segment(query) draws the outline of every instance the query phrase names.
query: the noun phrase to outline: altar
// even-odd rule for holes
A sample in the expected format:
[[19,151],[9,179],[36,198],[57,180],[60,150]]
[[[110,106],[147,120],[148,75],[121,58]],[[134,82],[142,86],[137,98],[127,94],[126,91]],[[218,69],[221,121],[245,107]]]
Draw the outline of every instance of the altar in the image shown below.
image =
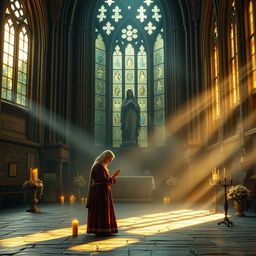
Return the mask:
[[115,200],[122,201],[142,201],[146,200],[146,201],[151,199],[152,192],[155,187],[155,184],[153,176],[119,176],[116,183],[112,186],[113,199]]

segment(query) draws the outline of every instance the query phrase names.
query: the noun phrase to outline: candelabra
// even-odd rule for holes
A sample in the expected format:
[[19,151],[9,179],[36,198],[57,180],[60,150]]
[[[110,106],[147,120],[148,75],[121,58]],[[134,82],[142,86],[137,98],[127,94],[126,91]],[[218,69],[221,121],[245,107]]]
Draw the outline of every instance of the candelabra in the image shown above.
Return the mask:
[[218,225],[224,224],[225,225],[229,227],[229,226],[233,226],[233,222],[229,220],[229,218],[227,216],[228,210],[227,193],[227,187],[231,185],[232,183],[231,178],[230,180],[230,184],[227,184],[226,173],[224,168],[224,180],[222,184],[220,180],[219,183],[224,189],[224,213],[225,215],[223,221],[218,222]]
[[219,209],[218,211],[217,202],[217,185],[218,185],[217,181],[214,180],[210,178],[209,180],[209,184],[213,186],[214,190],[213,201],[213,210],[210,211],[213,213],[220,213]]
[[209,184],[214,187],[214,191],[213,204],[214,207],[213,210],[210,211],[213,213],[217,213],[221,212],[217,209],[217,186],[219,183],[219,178],[220,178],[219,174],[219,170],[217,171],[215,167],[214,170],[213,169],[212,174],[210,178],[209,179]]

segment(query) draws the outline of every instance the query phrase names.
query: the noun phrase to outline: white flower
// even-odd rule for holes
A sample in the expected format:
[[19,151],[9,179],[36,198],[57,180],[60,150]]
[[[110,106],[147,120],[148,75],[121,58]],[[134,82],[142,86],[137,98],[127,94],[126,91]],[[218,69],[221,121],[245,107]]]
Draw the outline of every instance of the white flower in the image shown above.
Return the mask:
[[231,186],[228,191],[227,195],[227,199],[240,200],[246,199],[250,194],[250,190],[246,189],[248,188],[242,185],[237,185],[235,186]]

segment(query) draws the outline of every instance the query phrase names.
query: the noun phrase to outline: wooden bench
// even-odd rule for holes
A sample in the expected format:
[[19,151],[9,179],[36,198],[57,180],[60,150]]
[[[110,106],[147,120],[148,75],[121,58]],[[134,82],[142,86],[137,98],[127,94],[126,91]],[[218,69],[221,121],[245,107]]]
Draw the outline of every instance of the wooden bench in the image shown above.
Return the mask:
[[13,207],[14,207],[19,203],[24,203],[26,200],[26,192],[27,191],[23,190],[22,185],[1,185],[0,188],[0,208]]

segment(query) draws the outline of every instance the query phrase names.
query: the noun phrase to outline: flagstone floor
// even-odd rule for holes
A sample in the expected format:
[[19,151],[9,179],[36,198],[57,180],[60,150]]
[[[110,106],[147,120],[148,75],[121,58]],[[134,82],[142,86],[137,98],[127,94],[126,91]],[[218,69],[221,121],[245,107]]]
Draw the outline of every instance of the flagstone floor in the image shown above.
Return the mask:
[[[31,256],[61,255],[134,256],[154,256],[219,255],[256,255],[256,214],[252,212],[246,212],[247,217],[235,217],[231,208],[230,219],[235,225],[231,227],[216,224],[224,218],[223,213],[213,214],[203,207],[182,206],[175,204],[163,205],[159,203],[115,203],[116,214],[118,219],[119,233],[115,235],[106,237],[96,237],[92,235],[86,234],[86,224],[87,210],[84,204],[78,203],[72,205],[67,204],[40,204],[41,213],[27,213],[25,207],[1,210],[0,215],[0,255]],[[79,233],[78,237],[72,237],[71,221],[75,218],[79,219]]]

